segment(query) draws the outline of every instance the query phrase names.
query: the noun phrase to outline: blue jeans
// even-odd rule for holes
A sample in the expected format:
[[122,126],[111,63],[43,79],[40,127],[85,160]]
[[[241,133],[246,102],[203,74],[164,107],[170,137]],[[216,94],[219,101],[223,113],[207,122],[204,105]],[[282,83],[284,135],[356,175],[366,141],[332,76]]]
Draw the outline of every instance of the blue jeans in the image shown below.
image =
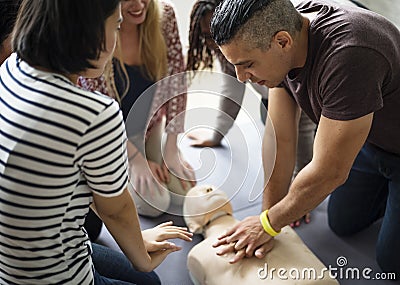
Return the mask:
[[341,236],[350,235],[358,232],[369,226],[383,216],[383,219],[376,246],[376,255],[378,264],[384,272],[393,272],[400,277],[400,160],[400,156],[387,152],[368,143],[366,143],[361,150],[356,159],[353,165],[348,178],[346,182],[332,193],[328,205],[328,215],[329,225],[334,232]]
[[95,270],[94,275],[94,285],[99,285],[160,285],[161,283],[159,278],[155,272],[140,272],[136,270],[122,252],[116,251],[110,248],[94,243],[92,243],[92,250],[93,248],[92,258]]

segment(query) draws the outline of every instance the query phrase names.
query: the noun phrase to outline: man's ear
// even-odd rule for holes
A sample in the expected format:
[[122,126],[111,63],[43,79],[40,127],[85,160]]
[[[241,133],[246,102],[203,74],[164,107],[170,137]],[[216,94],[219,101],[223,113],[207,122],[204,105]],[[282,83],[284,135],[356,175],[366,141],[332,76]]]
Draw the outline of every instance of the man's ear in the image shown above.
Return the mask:
[[276,33],[273,39],[282,49],[286,48],[292,45],[293,43],[293,39],[290,34],[286,31],[278,31],[280,32]]

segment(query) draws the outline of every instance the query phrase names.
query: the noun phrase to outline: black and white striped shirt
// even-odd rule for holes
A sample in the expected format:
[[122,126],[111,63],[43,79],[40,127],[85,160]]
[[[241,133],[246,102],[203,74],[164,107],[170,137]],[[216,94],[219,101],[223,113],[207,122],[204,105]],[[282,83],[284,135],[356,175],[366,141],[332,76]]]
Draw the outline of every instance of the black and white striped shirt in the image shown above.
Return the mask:
[[125,129],[118,104],[108,97],[82,90],[75,86],[65,77],[33,68],[13,55],[1,66],[0,77],[0,284],[93,284],[92,264],[88,237],[82,227],[89,205],[92,201],[92,192],[108,197],[120,195],[127,184],[126,139]]

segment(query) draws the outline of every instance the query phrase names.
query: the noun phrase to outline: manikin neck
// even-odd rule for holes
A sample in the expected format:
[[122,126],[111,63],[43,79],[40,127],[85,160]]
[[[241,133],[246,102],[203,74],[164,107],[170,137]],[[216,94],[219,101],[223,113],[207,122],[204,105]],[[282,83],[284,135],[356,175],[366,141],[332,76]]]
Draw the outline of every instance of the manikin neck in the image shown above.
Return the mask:
[[225,212],[219,212],[214,215],[213,216],[210,221],[205,227],[204,225],[204,234],[203,232],[204,238],[205,238],[221,234],[231,227],[235,225],[238,221],[233,217]]

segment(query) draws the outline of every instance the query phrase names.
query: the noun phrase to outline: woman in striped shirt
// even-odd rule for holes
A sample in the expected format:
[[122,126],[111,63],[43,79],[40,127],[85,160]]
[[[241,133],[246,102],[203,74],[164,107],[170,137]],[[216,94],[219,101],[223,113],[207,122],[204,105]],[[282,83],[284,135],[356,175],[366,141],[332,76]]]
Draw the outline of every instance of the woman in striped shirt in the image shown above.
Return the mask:
[[[93,269],[91,244],[83,227],[84,220],[90,205],[96,210],[133,266],[140,271],[151,271],[163,261],[168,254],[180,248],[172,244],[157,237],[158,228],[153,231],[150,240],[144,241],[142,235],[135,206],[127,188],[128,182],[125,127],[118,104],[108,97],[82,90],[74,85],[78,76],[97,77],[101,75],[114,50],[118,31],[122,20],[119,0],[49,0],[35,1],[25,0],[22,4],[15,27],[12,47],[15,52],[5,61],[0,70],[0,284],[134,284],[118,280],[117,270],[126,265],[110,259],[108,277],[101,275]],[[175,237],[190,240],[190,234],[184,229],[171,226]],[[157,275],[149,273],[148,280],[158,282]]]

